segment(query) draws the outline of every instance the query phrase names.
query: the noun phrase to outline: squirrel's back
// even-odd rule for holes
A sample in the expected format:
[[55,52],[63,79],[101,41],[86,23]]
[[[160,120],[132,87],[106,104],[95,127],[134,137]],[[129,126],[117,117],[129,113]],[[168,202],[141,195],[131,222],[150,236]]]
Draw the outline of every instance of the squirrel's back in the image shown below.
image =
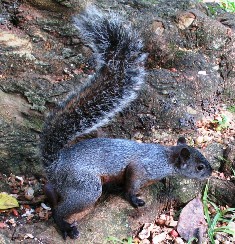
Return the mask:
[[[124,173],[128,165],[134,163],[142,165],[151,165],[150,171],[158,171],[157,175],[162,179],[162,174],[165,175],[169,170],[172,171],[173,165],[169,165],[169,156],[167,147],[159,144],[145,143],[139,143],[133,140],[104,138],[95,138],[82,141],[70,147],[64,148],[60,153],[57,160],[47,168],[48,177],[51,182],[58,182],[58,179],[60,179],[74,178],[70,175],[83,172],[89,172],[98,177],[109,176],[114,177],[123,173]],[[152,168],[153,165],[155,169]]]
[[60,164],[62,168],[69,162],[70,167],[73,163],[77,169],[85,168],[89,169],[94,164],[97,169],[107,168],[109,170],[119,164],[121,168],[123,164],[124,168],[128,162],[140,161],[146,159],[151,159],[155,161],[161,161],[165,156],[167,147],[159,144],[147,143],[139,143],[135,141],[126,139],[97,138],[92,139],[88,139],[75,144],[73,146],[65,148],[61,151],[55,164],[58,165]]
[[145,74],[144,67],[144,62],[147,56],[142,52],[143,47],[142,42],[137,33],[128,25],[117,15],[113,13],[105,14],[93,7],[89,7],[86,11],[77,18],[74,18],[75,26],[78,30],[82,39],[93,51],[96,64],[96,73],[80,90],[76,91],[47,118],[42,134],[41,142],[41,149],[44,165],[48,166],[58,158],[59,151],[64,148],[67,143],[75,137],[88,133],[108,123],[118,112],[123,110],[128,104],[136,98],[138,90],[140,89],[144,81]]

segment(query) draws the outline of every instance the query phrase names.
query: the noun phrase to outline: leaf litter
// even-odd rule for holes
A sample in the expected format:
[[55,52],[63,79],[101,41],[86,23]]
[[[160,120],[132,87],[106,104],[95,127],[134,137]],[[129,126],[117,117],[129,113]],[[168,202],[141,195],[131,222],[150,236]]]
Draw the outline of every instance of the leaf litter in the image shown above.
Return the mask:
[[[27,224],[31,224],[42,221],[47,221],[51,216],[51,208],[44,203],[45,197],[42,189],[46,181],[45,178],[41,178],[21,176],[16,176],[12,174],[8,177],[6,175],[0,174],[0,180],[6,183],[9,188],[8,193],[4,192],[0,192],[0,229],[10,229]],[[25,233],[25,235],[23,236],[14,237],[14,240],[34,239],[33,233]]]

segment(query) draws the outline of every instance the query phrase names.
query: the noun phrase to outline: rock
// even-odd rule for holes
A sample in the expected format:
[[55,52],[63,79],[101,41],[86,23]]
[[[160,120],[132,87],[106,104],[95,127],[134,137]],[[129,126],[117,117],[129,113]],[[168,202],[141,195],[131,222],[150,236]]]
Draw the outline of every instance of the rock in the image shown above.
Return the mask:
[[205,220],[204,215],[203,204],[200,198],[195,198],[186,205],[182,210],[179,217],[177,228],[179,235],[187,241],[192,240],[192,238],[196,238],[198,239],[198,243],[203,243],[204,240],[205,242],[205,238],[207,231],[207,224]]
[[169,185],[170,184],[171,193],[177,200],[177,202],[181,204],[184,203],[184,204],[188,202],[194,198],[202,193],[202,190],[204,186],[206,183],[206,181],[201,181],[179,177],[172,177],[168,180],[170,181]]
[[[82,220],[78,222],[78,228],[80,232],[78,243],[90,243],[103,244],[109,236],[117,238],[121,240],[132,236],[132,233],[139,231],[143,223],[154,223],[155,217],[166,207],[165,203],[167,198],[162,195],[164,191],[161,190],[161,184],[157,184],[146,188],[140,193],[146,202],[146,206],[138,209],[133,208],[119,193],[119,196],[105,194],[91,213],[85,216]],[[43,243],[60,244],[64,243],[61,233],[57,230],[52,218],[51,220],[36,223],[20,225],[10,229],[0,230],[10,241],[13,233],[17,240],[23,240],[25,234],[29,233]],[[70,218],[70,222],[76,221],[76,214]],[[67,237],[66,243],[73,243],[75,242]],[[30,243],[39,243],[31,239],[30,239]]]
[[234,183],[226,180],[223,180],[215,178],[211,178],[209,182],[209,190],[212,201],[219,203],[221,205],[227,205],[233,207],[235,204],[235,198],[232,197],[230,197],[235,195],[235,187]]
[[206,156],[211,165],[214,170],[218,170],[220,168],[221,164],[221,159],[223,156],[223,151],[224,151],[223,147],[224,146],[219,143],[211,143],[205,148],[204,153]]

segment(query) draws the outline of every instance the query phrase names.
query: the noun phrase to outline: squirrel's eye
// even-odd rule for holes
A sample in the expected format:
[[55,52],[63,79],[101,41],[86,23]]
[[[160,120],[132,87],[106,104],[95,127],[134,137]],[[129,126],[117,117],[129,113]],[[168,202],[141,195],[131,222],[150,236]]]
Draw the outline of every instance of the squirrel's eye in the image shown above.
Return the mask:
[[201,164],[197,166],[197,170],[200,171],[201,171],[206,167],[202,164]]

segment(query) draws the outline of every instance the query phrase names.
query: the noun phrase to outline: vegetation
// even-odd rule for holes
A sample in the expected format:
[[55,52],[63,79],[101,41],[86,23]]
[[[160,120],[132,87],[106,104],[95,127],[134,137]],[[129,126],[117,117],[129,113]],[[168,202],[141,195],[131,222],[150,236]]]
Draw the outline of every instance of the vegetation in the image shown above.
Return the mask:
[[[204,191],[203,200],[204,212],[205,216],[208,226],[208,236],[210,243],[214,244],[215,242],[214,238],[216,234],[216,233],[221,232],[230,234],[234,236],[235,236],[235,232],[234,230],[230,228],[228,224],[234,220],[235,218],[235,208],[228,208],[224,209],[219,207],[214,203],[209,200],[208,195],[208,184],[207,184]],[[209,207],[210,206],[214,207],[215,213],[214,215],[210,214]]]
[[235,12],[235,1],[233,0],[221,0],[219,4],[220,4],[220,7],[224,9],[228,12]]
[[228,128],[229,124],[229,121],[227,116],[223,115],[222,115],[218,117],[219,118],[212,121],[213,127],[214,127],[216,131],[220,131]]
[[233,113],[235,113],[235,105],[230,106],[228,107],[228,111],[229,111]]
[[194,237],[188,241],[187,244],[191,244],[196,242],[197,244],[198,240],[196,237]]
[[232,167],[231,169],[233,173],[233,176],[231,177],[235,177],[235,171]]
[[226,11],[227,12],[235,12],[235,1],[233,0],[222,0],[218,1],[218,3],[220,5],[211,5],[211,3],[208,4],[207,7],[209,11],[212,14],[210,15],[215,15],[219,9],[222,9]]

